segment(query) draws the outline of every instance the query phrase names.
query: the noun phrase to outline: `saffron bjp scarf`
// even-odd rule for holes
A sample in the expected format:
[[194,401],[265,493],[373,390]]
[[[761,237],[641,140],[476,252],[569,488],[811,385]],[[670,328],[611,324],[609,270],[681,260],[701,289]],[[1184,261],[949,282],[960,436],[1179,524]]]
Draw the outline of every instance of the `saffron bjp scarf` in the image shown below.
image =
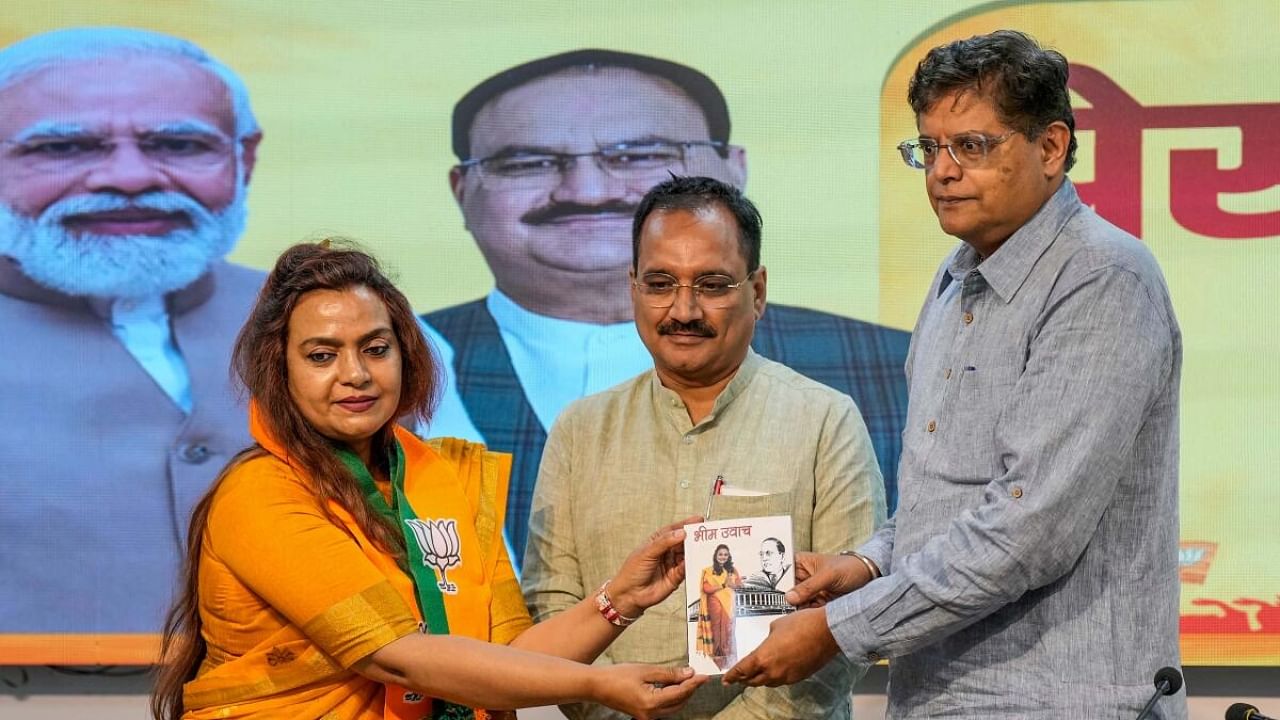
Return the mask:
[[[448,570],[461,567],[463,557],[463,536],[471,540],[466,515],[459,516],[458,498],[442,497],[438,491],[415,506],[406,496],[405,457],[402,443],[393,438],[387,459],[391,486],[390,503],[378,487],[364,463],[355,453],[344,447],[335,448],[336,454],[359,484],[367,502],[372,509],[401,530],[405,539],[409,572],[413,581],[416,604],[425,632],[444,636],[450,633],[449,613],[444,596],[475,596],[477,588],[456,573],[454,582],[448,579]],[[400,704],[416,705],[427,700],[420,695],[396,686],[387,686],[387,717],[397,717]],[[450,720],[476,717],[472,709],[434,698],[430,717],[434,720]],[[418,515],[417,506],[437,516],[444,510],[444,517],[423,518]],[[487,640],[489,625],[486,618],[483,638]],[[464,607],[474,611],[474,605],[468,602]]]

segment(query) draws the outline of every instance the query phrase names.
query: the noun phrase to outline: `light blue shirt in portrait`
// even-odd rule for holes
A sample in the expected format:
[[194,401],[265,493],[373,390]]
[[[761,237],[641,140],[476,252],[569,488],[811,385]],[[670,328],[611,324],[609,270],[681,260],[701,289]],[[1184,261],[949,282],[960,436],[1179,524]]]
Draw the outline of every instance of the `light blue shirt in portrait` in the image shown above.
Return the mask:
[[186,414],[190,414],[193,406],[190,377],[181,353],[174,343],[168,314],[163,297],[154,296],[143,298],[118,298],[111,303],[111,322],[113,334],[170,399]]
[[[486,307],[494,319],[526,398],[544,430],[548,430],[566,406],[578,399],[607,389],[653,367],[652,358],[641,341],[633,321],[602,325],[543,316],[524,308],[495,288],[486,298]],[[426,334],[436,348],[448,375],[445,402],[426,432],[432,436],[456,436],[484,442],[466,413],[458,394],[453,366],[453,347],[430,326],[426,326]],[[455,402],[460,414],[445,411],[445,403],[453,407]]]

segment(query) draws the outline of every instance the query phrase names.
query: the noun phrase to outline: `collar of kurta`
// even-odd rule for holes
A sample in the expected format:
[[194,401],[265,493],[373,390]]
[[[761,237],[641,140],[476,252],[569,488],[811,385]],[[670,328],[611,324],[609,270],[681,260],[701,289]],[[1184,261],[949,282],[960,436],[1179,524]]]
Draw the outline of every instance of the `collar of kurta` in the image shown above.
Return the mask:
[[1076,190],[1069,179],[1064,178],[1062,184],[1029,221],[1008,238],[989,258],[982,259],[970,245],[962,242],[948,265],[947,274],[938,294],[953,281],[962,284],[968,275],[976,270],[1006,304],[1011,301],[1026,281],[1039,258],[1048,250],[1070,217],[1083,207]]
[[[67,295],[38,284],[25,275],[16,261],[7,257],[0,257],[0,293],[29,302],[65,308],[70,310],[90,313],[108,321],[112,316],[112,304],[115,299]],[[188,286],[165,296],[166,310],[172,315],[182,314],[205,303],[212,295],[216,285],[214,274],[211,269]]]
[[[724,412],[732,402],[746,390],[762,364],[762,358],[749,347],[746,356],[732,378],[717,397],[710,413],[697,424],[701,426],[712,422]],[[689,422],[686,406],[676,392],[662,385],[659,375],[655,369],[651,375],[651,397],[655,410],[660,414],[666,414],[672,417],[683,417],[685,422]]]

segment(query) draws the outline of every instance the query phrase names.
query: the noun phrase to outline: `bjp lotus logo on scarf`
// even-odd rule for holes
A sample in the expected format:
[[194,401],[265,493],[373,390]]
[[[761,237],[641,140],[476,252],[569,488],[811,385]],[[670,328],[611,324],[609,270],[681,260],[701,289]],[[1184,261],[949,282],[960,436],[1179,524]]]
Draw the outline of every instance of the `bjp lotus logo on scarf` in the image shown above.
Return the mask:
[[405,521],[412,530],[423,556],[423,565],[436,569],[439,575],[437,586],[441,591],[451,594],[457,594],[457,585],[448,581],[446,575],[447,570],[457,566],[461,563],[459,538],[456,519],[427,520],[410,519]]

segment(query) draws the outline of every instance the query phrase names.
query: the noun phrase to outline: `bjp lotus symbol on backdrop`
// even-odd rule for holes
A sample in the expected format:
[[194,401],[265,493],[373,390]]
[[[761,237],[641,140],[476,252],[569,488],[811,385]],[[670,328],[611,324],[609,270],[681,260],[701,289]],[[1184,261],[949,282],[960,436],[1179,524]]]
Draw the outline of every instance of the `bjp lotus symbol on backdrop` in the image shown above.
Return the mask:
[[423,555],[423,564],[436,569],[440,578],[437,585],[441,591],[455,595],[457,591],[456,584],[448,582],[446,576],[447,570],[460,565],[460,541],[457,528],[457,521],[453,519],[430,520],[410,519],[405,521],[412,530]]

